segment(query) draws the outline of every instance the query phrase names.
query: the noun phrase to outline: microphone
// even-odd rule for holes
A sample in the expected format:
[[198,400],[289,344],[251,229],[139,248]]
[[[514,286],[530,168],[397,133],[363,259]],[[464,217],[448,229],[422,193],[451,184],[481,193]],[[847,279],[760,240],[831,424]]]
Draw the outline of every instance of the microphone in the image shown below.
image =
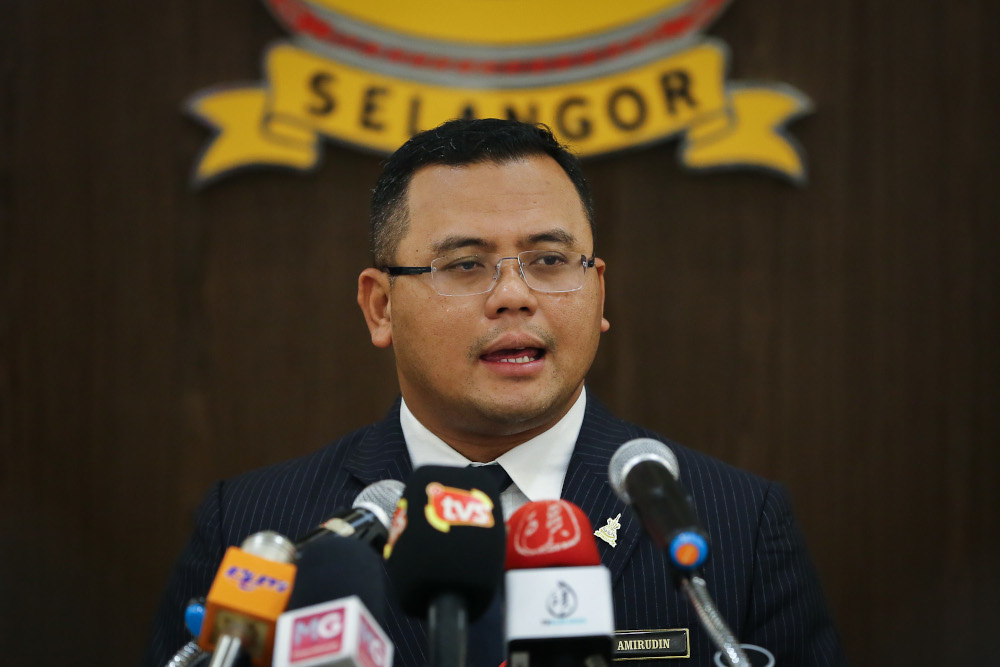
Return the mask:
[[612,456],[609,466],[609,480],[617,495],[634,508],[654,544],[665,551],[681,587],[693,606],[703,627],[731,665],[740,667],[751,664],[708,593],[706,581],[697,571],[708,557],[708,535],[698,522],[692,500],[679,482],[679,466],[675,454],[664,444],[648,437],[625,442]]
[[392,667],[393,647],[388,637],[356,595],[284,613],[279,619],[273,664],[276,667]]
[[286,610],[277,620],[273,667],[392,667],[393,646],[378,622],[384,612],[385,594],[384,574],[380,557],[365,543],[328,534],[310,541],[300,552],[296,582]]
[[331,533],[344,537],[351,537],[370,545],[378,551],[382,550],[386,541],[392,513],[403,493],[404,484],[397,480],[382,480],[371,484],[363,489],[352,504],[352,508],[339,510],[315,529],[297,541],[297,546],[301,547],[318,538]]
[[625,443],[612,456],[609,466],[610,483],[618,496],[634,508],[654,544],[667,553],[669,562],[677,573],[693,572],[703,564],[708,557],[709,547],[708,535],[698,521],[692,501],[679,481],[679,466],[675,455],[666,445],[650,438],[639,438]]
[[295,585],[287,605],[286,612],[351,596],[357,596],[363,603],[381,622],[384,618],[385,598],[385,575],[380,557],[364,542],[343,538],[330,533],[312,540],[300,550],[296,563],[298,570]]
[[500,584],[504,554],[504,526],[496,483],[488,474],[476,468],[425,466],[414,471],[407,482],[405,492],[393,516],[389,539],[385,548],[386,568],[403,610],[409,615],[428,620],[429,666],[434,667],[466,667],[468,623],[480,617],[488,607]]
[[198,643],[202,650],[213,651],[211,667],[232,667],[241,656],[246,655],[258,667],[265,667],[271,658],[276,620],[284,609],[290,596],[296,568],[291,562],[296,554],[293,544],[286,538],[272,531],[261,531],[250,536],[238,547],[230,547],[226,552],[206,599],[205,612]]
[[509,667],[600,667],[610,664],[614,626],[610,571],[601,564],[590,522],[579,507],[566,500],[528,502],[513,514],[508,522],[508,537],[506,555],[506,617],[505,630]]

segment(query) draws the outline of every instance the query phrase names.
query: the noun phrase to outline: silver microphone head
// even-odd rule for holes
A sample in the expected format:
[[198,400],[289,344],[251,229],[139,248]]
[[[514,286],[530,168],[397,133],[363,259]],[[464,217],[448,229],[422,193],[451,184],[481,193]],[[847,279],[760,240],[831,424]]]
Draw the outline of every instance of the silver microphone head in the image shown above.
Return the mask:
[[644,461],[651,461],[663,465],[675,479],[679,479],[679,465],[675,455],[665,444],[650,438],[637,438],[629,441],[620,446],[611,459],[609,465],[609,481],[618,497],[625,502],[631,504],[630,498],[625,488],[625,481],[630,470],[637,464]]
[[390,528],[392,516],[399,500],[402,496],[405,489],[405,484],[397,480],[381,480],[371,484],[363,489],[356,498],[351,507],[358,509],[365,509],[373,513],[387,530]]
[[286,537],[274,531],[264,530],[250,535],[241,543],[240,548],[244,551],[256,556],[277,562],[290,563],[294,561],[296,552],[295,544]]

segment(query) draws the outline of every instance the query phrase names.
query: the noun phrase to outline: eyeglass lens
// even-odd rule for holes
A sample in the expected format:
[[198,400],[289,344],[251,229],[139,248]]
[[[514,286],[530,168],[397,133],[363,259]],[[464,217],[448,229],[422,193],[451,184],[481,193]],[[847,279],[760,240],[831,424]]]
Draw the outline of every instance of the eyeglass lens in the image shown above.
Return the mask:
[[563,292],[579,290],[583,285],[586,269],[586,258],[582,255],[549,250],[523,251],[516,257],[502,257],[498,254],[480,254],[437,258],[431,264],[434,270],[431,277],[434,288],[441,294],[455,296],[480,294],[491,290],[498,277],[502,260],[515,259],[519,260],[521,274],[530,288],[543,292]]

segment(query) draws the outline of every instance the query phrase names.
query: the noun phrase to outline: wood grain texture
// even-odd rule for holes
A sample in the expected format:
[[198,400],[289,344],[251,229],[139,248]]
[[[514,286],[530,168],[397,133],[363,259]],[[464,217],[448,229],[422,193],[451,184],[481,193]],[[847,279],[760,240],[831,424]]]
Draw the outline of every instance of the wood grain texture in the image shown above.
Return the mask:
[[[1000,9],[988,0],[806,3],[789,0],[736,0],[709,33],[729,43],[733,79],[787,82],[811,96],[818,111],[791,126],[808,155],[810,183],[800,190],[758,173],[690,174],[679,169],[676,141],[587,162],[599,213],[598,253],[607,260],[608,316],[612,323],[591,373],[592,390],[620,415],[741,467],[787,483],[854,665],[987,664],[989,619],[1000,589],[994,554],[1000,549],[998,290],[997,248],[1000,63],[993,35]],[[397,391],[392,357],[371,347],[354,298],[356,275],[366,264],[367,194],[378,171],[378,158],[328,143],[315,174],[272,170],[243,173],[195,193],[187,179],[209,132],[181,113],[184,99],[207,86],[259,79],[261,51],[282,33],[261,3],[235,1],[148,3],[107,0],[97,4],[4,2],[0,34],[0,460],[0,636],[11,664],[79,662],[81,654],[108,664],[135,664],[167,573],[190,529],[191,513],[212,480],[308,451],[382,414]]]

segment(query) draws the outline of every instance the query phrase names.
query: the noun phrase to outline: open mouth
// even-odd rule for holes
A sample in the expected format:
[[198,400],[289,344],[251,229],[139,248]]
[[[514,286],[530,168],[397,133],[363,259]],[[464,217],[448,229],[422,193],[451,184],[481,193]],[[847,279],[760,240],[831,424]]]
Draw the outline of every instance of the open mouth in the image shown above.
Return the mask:
[[517,348],[497,350],[480,356],[480,358],[485,361],[498,363],[521,364],[529,363],[541,359],[545,354],[545,350],[540,348],[528,347],[523,348]]

